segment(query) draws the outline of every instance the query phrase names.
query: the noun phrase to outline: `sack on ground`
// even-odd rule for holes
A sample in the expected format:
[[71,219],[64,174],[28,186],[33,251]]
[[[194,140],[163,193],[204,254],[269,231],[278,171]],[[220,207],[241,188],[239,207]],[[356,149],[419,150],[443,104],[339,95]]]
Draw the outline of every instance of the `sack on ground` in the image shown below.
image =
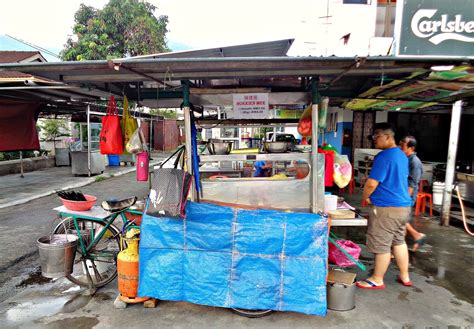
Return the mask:
[[[356,264],[351,260],[336,246],[332,243],[329,243],[328,254],[328,261],[331,263],[341,267],[352,266]],[[359,260],[361,249],[357,244],[349,240],[344,240],[335,240],[336,243],[357,261]]]

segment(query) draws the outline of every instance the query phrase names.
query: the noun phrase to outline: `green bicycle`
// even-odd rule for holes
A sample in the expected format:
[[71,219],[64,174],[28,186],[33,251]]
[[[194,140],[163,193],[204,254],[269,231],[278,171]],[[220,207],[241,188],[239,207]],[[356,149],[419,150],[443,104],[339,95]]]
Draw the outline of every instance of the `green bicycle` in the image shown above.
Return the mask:
[[93,207],[88,211],[72,211],[67,209],[63,206],[53,209],[57,211],[61,220],[54,230],[53,234],[73,234],[78,236],[78,243],[72,273],[65,278],[82,287],[87,287],[92,290],[102,287],[114,280],[117,275],[117,268],[116,263],[117,255],[121,249],[121,230],[113,224],[116,219],[120,217],[124,223],[122,232],[134,225],[134,220],[129,220],[130,217],[141,216],[142,211],[128,209],[136,203],[137,198],[133,197],[117,201],[104,201],[101,207]]

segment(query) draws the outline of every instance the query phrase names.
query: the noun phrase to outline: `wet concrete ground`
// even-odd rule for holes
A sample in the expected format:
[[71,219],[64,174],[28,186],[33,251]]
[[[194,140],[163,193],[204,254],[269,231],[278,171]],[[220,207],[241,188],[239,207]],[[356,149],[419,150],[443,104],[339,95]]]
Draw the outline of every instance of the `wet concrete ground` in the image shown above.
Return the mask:
[[[385,279],[387,289],[380,291],[356,290],[356,309],[343,312],[329,311],[327,316],[323,318],[288,312],[277,312],[260,319],[249,319],[238,316],[227,309],[203,306],[182,302],[160,301],[156,309],[145,309],[142,304],[130,305],[124,310],[115,309],[112,304],[117,294],[116,281],[101,289],[92,297],[65,279],[46,280],[40,276],[34,236],[42,235],[48,227],[51,217],[43,218],[57,201],[53,196],[33,201],[14,212],[4,209],[0,210],[0,237],[4,244],[0,252],[0,328],[131,328],[149,327],[196,328],[222,327],[235,328],[247,327],[252,328],[304,328],[317,327],[340,328],[423,328],[427,327],[452,328],[463,328],[474,327],[474,241],[459,227],[440,227],[437,219],[422,218],[415,223],[419,230],[429,235],[426,244],[411,257],[411,277],[414,283],[414,287],[405,287],[395,281],[397,274],[396,266],[392,263]],[[127,194],[134,185],[134,175],[130,174],[91,185],[89,189],[100,195],[114,193],[118,195]],[[348,236],[358,242],[364,242],[365,228],[340,228],[337,233],[340,237]],[[363,248],[361,260],[371,271],[373,264],[373,256]],[[369,275],[356,268],[347,268],[348,271],[356,272],[360,280]],[[31,231],[25,228],[27,219],[34,219],[36,223]],[[136,192],[142,193],[141,188],[135,187]]]

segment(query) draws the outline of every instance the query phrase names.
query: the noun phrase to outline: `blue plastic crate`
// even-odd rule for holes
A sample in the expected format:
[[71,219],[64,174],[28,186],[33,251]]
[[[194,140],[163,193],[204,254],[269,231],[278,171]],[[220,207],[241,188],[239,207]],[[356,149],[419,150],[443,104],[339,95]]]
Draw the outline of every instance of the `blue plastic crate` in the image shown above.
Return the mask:
[[111,166],[120,166],[120,156],[118,155],[108,155],[108,165]]

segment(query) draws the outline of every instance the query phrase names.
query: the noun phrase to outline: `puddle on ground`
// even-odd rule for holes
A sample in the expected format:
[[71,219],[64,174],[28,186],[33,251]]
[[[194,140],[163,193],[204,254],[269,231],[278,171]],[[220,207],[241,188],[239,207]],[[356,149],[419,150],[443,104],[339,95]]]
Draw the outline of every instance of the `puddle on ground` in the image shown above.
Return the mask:
[[47,324],[47,327],[51,329],[61,329],[65,328],[72,329],[87,329],[92,328],[99,323],[99,320],[95,317],[76,317],[72,318],[67,318],[51,322]]
[[403,301],[409,301],[408,297],[409,293],[410,292],[400,292],[400,294],[398,296],[398,300]]
[[113,298],[110,294],[103,292],[99,292],[101,293],[96,293],[94,296],[95,299],[99,301],[109,301],[113,299]]
[[52,280],[51,278],[47,278],[42,276],[40,267],[37,267],[34,272],[31,273],[28,278],[24,280],[15,287],[19,288],[23,288],[30,285],[39,284],[39,285],[51,282]]
[[90,301],[92,297],[90,296],[86,296],[78,294],[74,296],[66,302],[60,312],[65,313],[71,313],[87,305]]
[[51,316],[59,312],[67,301],[68,297],[52,296],[50,297],[44,297],[36,299],[34,302],[30,301],[29,302],[19,303],[10,309],[6,313],[6,319],[7,321],[19,323],[24,322],[30,322],[44,317]]

